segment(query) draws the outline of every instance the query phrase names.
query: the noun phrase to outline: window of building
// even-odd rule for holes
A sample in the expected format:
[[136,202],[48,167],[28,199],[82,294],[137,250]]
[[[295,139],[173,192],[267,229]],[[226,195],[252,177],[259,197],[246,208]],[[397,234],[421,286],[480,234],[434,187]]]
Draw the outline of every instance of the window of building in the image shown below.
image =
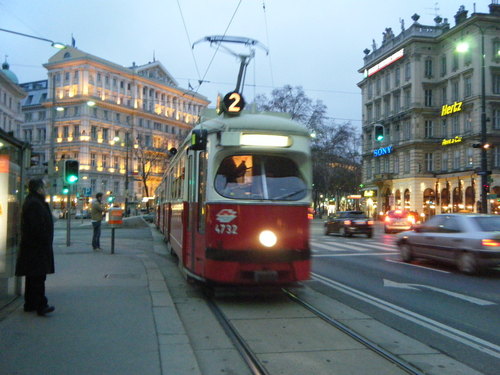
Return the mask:
[[32,112],[26,112],[24,118],[25,116],[25,122],[31,122],[32,120]]
[[410,62],[407,62],[405,65],[405,80],[407,81],[411,79],[411,66]]
[[30,105],[32,104],[33,96],[34,95],[29,95],[26,100],[25,105]]
[[113,193],[116,195],[120,195],[120,181],[114,181],[113,184]]
[[447,86],[445,86],[441,88],[441,105],[443,105],[447,104]]
[[38,140],[41,142],[45,142],[46,138],[46,129],[44,128],[40,128],[38,129],[37,130],[38,136]]
[[441,135],[443,138],[447,138],[448,136],[448,129],[447,120],[445,119],[443,119],[441,125]]
[[405,154],[404,159],[404,173],[406,174],[410,173],[410,156],[409,152]]
[[400,70],[401,70],[399,66],[394,70],[394,79],[395,85],[397,88],[400,84],[400,78],[401,74]]
[[410,108],[411,100],[411,93],[410,89],[405,89],[404,92],[404,109],[408,109]]
[[500,129],[500,109],[494,109],[492,113],[492,124],[494,129]]
[[424,133],[425,138],[430,138],[434,137],[434,124],[432,120],[426,120],[424,125],[425,135]]
[[493,74],[492,79],[492,89],[494,94],[500,94],[500,74]]
[[90,165],[93,167],[97,166],[96,165],[96,155],[95,153],[91,153],[90,156]]
[[464,78],[464,97],[470,97],[472,94],[472,77],[470,76],[468,76]]
[[33,133],[32,129],[25,129],[24,131],[23,129],[24,136],[24,140],[31,143],[32,141],[32,137]]
[[73,136],[76,137],[80,135],[79,125],[74,125]]
[[449,161],[448,152],[446,151],[442,153],[441,162],[441,170],[444,171],[448,171],[448,159]]
[[92,179],[90,180],[91,190],[94,195],[97,193],[97,186],[96,179]]
[[368,99],[372,99],[373,95],[373,84],[371,80],[369,83],[368,81],[367,90],[367,95]]
[[393,105],[394,113],[398,114],[401,108],[401,101],[400,92],[398,92],[393,95]]
[[431,89],[425,89],[424,92],[424,103],[426,107],[432,107],[433,105],[433,90]]
[[103,192],[106,193],[108,190],[108,181],[106,180],[102,180],[101,183],[101,187]]
[[454,116],[451,121],[452,121],[452,136],[455,136],[460,135],[459,122],[459,116]]
[[114,163],[113,167],[116,169],[119,169],[119,158],[118,156],[114,156],[114,160],[113,158]]
[[497,147],[496,146],[493,150],[494,159],[493,160],[493,167],[498,168],[500,168],[500,149]]
[[393,170],[395,174],[399,174],[400,170],[399,165],[399,158],[398,156],[394,156],[393,159]]
[[391,112],[390,111],[390,96],[387,96],[384,100],[384,114],[386,117],[390,116]]
[[428,172],[433,172],[434,170],[434,158],[433,153],[425,153],[425,171]]
[[390,73],[386,73],[384,78],[385,86],[384,84],[385,91],[389,91],[390,89]]
[[375,174],[379,174],[381,173],[380,170],[380,158],[378,158],[374,160],[374,172]]
[[102,131],[102,137],[104,141],[108,141],[109,139],[109,129],[105,128],[103,128]]
[[381,94],[381,79],[379,78],[377,78],[375,83],[376,89],[376,94],[377,96]]
[[108,166],[108,162],[107,155],[105,154],[103,154],[101,158],[101,165],[103,168],[107,168]]
[[79,112],[80,108],[81,107],[75,106],[74,109],[74,114],[75,118],[77,116],[79,116],[80,110]]
[[447,73],[447,59],[446,55],[445,55],[441,57],[441,76],[445,76]]
[[105,120],[109,120],[109,112],[106,110],[103,111],[103,116]]
[[79,81],[79,72],[80,71],[76,70],[74,72],[74,77],[73,81],[74,83],[78,83]]
[[69,136],[69,126],[64,126],[63,129],[63,138],[68,138]]
[[403,122],[403,140],[410,140],[411,138],[411,125],[409,120],[407,120]]
[[473,167],[474,163],[474,157],[473,159],[474,154],[474,150],[471,148],[467,148],[467,166],[469,167]]
[[368,161],[366,164],[366,176],[368,180],[371,180],[372,178],[372,168],[371,163],[372,165],[371,161]]
[[453,101],[457,101],[459,97],[459,84],[458,80],[453,80],[451,84],[452,90],[452,96],[451,100]]
[[97,76],[97,82],[99,82],[99,84],[102,80],[101,72],[100,74],[98,71]]
[[453,156],[453,169],[456,170],[460,169],[461,164],[460,161],[460,149],[459,151],[458,149],[454,151]]
[[431,58],[427,58],[424,62],[424,74],[426,78],[432,78],[433,76],[433,61]]
[[452,66],[452,70],[455,71],[458,69],[459,65],[459,57],[457,52],[454,52],[453,55]]
[[91,126],[91,140],[96,141],[97,139],[97,127],[95,126]]
[[470,133],[472,130],[472,118],[470,113],[464,113],[464,132],[466,133]]

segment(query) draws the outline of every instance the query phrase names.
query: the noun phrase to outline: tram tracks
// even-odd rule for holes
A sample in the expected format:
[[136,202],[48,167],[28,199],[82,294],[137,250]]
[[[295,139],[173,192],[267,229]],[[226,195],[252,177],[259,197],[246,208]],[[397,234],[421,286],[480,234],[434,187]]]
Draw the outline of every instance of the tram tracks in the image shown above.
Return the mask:
[[[345,334],[358,343],[365,349],[375,353],[374,357],[378,357],[378,363],[385,362],[387,367],[392,369],[386,373],[395,374],[399,374],[424,375],[424,373],[407,362],[384,349],[370,340],[357,333],[344,324],[328,315],[305,300],[289,289],[283,288],[282,291],[287,298],[282,297],[285,301],[288,299],[308,312],[308,316],[303,319],[305,324],[313,318],[318,318],[322,321],[325,322],[335,330],[342,332],[337,334]],[[207,298],[208,305],[219,323],[241,356],[253,375],[271,375],[276,372],[273,368],[272,362],[269,358],[276,354],[263,353],[262,350],[255,351],[255,336],[248,337],[248,328],[240,332],[237,319],[234,320],[235,325],[223,310],[228,306],[221,307],[214,298]],[[290,350],[289,355],[300,357],[301,353],[306,353],[307,349],[300,351]],[[262,332],[266,336],[265,340],[273,340],[271,332]],[[340,349],[337,353],[340,357],[348,353],[348,350],[344,352]],[[334,349],[324,348],[322,351],[336,350]],[[277,321],[284,318],[272,317]],[[297,339],[290,337],[290,341]],[[285,305],[291,306],[288,301]],[[263,362],[262,358],[267,358]],[[330,372],[320,372],[325,374]],[[394,368],[398,369],[395,373]]]

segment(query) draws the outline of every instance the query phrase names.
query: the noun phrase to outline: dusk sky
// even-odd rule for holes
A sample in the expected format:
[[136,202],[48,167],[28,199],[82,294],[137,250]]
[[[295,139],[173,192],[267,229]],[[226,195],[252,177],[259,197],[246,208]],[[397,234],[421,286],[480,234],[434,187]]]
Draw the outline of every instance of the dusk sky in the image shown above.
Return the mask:
[[[447,0],[443,1],[423,0],[416,2],[396,0],[375,1],[371,0],[163,0],[89,0],[85,1],[67,0],[0,0],[0,28],[11,30],[69,44],[73,34],[77,48],[123,66],[140,65],[150,62],[155,56],[184,89],[191,86],[214,103],[217,93],[226,93],[234,89],[240,62],[234,57],[205,43],[197,44],[193,50],[191,44],[209,35],[221,35],[240,36],[255,39],[269,48],[269,55],[257,47],[255,58],[248,69],[246,84],[243,94],[249,103],[257,93],[268,94],[273,87],[281,87],[286,84],[303,87],[307,95],[314,100],[322,100],[328,109],[328,115],[339,122],[350,121],[356,126],[361,126],[361,95],[357,84],[363,77],[357,71],[363,64],[364,48],[372,49],[372,39],[380,47],[384,30],[390,26],[396,36],[401,32],[401,19],[407,29],[412,23],[411,16],[416,13],[420,15],[419,23],[432,26],[436,15],[447,18],[451,26],[455,26],[454,15],[462,4],[471,13],[475,12],[487,13],[490,0],[464,1]],[[20,83],[46,79],[46,70],[41,66],[57,51],[47,43],[0,31],[0,56],[3,63],[6,54],[12,71],[18,76]],[[248,51],[233,47],[236,52]],[[207,80],[199,87],[198,80]]]

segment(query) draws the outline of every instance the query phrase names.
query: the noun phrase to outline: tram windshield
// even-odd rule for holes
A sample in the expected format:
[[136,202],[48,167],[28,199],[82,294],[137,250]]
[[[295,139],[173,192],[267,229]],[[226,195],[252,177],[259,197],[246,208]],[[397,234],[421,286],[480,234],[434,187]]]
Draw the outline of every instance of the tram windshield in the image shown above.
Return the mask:
[[297,166],[295,162],[289,158],[277,156],[249,155],[234,155],[225,158],[221,163],[218,169],[215,180],[215,190],[221,195],[228,198],[237,199],[276,200],[295,201],[304,198],[307,192],[306,184],[300,174]]

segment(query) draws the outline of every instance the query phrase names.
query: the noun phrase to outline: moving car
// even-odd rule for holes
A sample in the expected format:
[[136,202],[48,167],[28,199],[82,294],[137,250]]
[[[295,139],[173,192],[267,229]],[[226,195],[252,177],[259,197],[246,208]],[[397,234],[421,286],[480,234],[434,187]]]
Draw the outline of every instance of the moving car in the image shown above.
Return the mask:
[[460,271],[467,274],[474,274],[485,268],[500,265],[500,216],[481,214],[441,214],[433,217],[424,224],[417,226],[414,231],[405,232],[398,234],[397,242],[403,262],[410,262],[415,258],[426,258],[455,264]]
[[331,233],[336,233],[342,236],[351,236],[354,234],[364,234],[368,237],[373,237],[373,227],[374,221],[370,218],[366,216],[364,212],[360,211],[342,211],[332,215],[330,215],[324,225],[324,234],[328,235]]
[[416,222],[415,216],[408,211],[402,210],[391,210],[387,212],[384,221],[384,232],[387,233],[405,231],[412,229]]

